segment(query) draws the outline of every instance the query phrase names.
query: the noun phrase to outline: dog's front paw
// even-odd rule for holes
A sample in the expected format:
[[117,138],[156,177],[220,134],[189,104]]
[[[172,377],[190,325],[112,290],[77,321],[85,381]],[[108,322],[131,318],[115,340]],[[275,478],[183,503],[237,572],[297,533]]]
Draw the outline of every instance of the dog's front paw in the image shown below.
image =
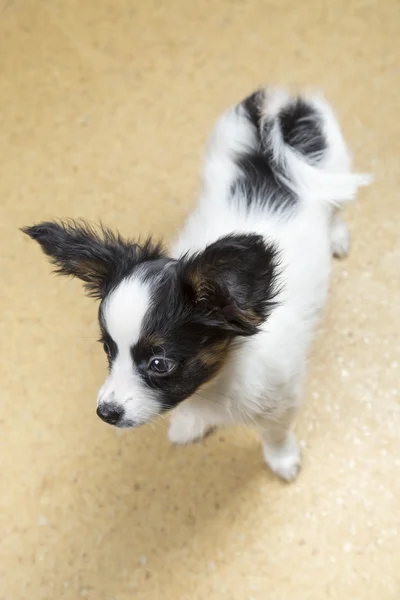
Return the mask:
[[193,443],[201,440],[211,429],[197,416],[193,414],[188,410],[187,412],[178,409],[173,415],[172,413],[168,435],[170,443],[182,445]]
[[299,447],[293,434],[289,434],[284,443],[278,446],[272,445],[265,442],[263,444],[263,452],[265,460],[268,465],[273,472],[282,479],[289,482],[295,480],[300,470],[301,460]]

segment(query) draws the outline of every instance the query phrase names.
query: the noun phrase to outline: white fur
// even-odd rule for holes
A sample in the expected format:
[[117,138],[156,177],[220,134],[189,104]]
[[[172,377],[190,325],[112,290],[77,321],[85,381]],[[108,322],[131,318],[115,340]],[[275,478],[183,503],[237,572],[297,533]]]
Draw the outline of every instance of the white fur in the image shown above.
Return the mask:
[[155,416],[159,411],[159,405],[152,390],[144,383],[140,375],[135,369],[131,355],[131,348],[139,339],[143,320],[151,302],[151,297],[149,285],[141,280],[140,270],[137,275],[124,279],[110,295],[105,304],[103,315],[108,332],[118,348],[117,356],[113,362],[110,374],[98,394],[98,405],[106,403],[124,407],[124,416],[121,426],[126,422],[137,424],[146,422]]
[[[234,152],[248,148],[253,142],[254,134],[241,110],[228,110],[218,121],[211,136],[206,153],[201,194],[196,208],[188,220],[173,249],[174,256],[178,257],[187,252],[199,251],[222,236],[233,233],[258,233],[278,247],[281,253],[282,269],[280,303],[255,337],[242,339],[215,380],[179,406],[173,414],[169,434],[170,440],[175,443],[187,443],[200,438],[213,427],[240,421],[257,426],[261,436],[265,460],[274,472],[287,481],[296,477],[300,465],[299,450],[290,429],[302,399],[302,386],[308,352],[317,320],[327,296],[332,252],[344,256],[348,247],[348,231],[335,210],[354,198],[358,187],[369,182],[369,178],[350,173],[350,156],[333,112],[325,100],[313,97],[312,101],[320,112],[329,146],[323,162],[314,167],[291,149],[284,145],[278,128],[273,129],[273,151],[276,160],[284,163],[288,180],[300,197],[300,209],[292,215],[256,208],[250,211],[245,209],[246,202],[236,203],[229,201],[231,183],[238,173],[238,168],[232,159]],[[265,118],[269,118],[287,102],[288,96],[284,91],[266,93]]]
[[278,444],[263,440],[263,454],[266,462],[273,472],[286,481],[292,481],[297,477],[301,464],[301,460],[299,448],[293,433],[289,432],[282,442]]
[[109,334],[119,347],[119,354],[129,353],[131,346],[138,341],[140,334],[143,319],[149,307],[151,297],[149,285],[141,280],[139,271],[138,275],[124,279],[111,293],[107,299],[103,311],[103,313]]

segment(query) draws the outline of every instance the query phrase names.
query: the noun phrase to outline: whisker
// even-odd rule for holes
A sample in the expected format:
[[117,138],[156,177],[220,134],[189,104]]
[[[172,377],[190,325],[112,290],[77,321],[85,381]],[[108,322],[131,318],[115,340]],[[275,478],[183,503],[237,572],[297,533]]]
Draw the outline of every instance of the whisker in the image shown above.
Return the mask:
[[219,406],[223,407],[224,408],[228,408],[223,403],[213,398],[203,395],[198,392],[196,392],[196,395],[200,397],[205,399],[205,400],[213,402]]

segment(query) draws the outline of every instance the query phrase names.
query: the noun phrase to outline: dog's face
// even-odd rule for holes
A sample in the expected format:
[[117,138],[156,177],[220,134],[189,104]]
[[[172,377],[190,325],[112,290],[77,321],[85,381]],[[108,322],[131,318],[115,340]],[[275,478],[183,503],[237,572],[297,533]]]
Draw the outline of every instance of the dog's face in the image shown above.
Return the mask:
[[219,369],[224,361],[232,335],[227,331],[209,326],[199,318],[195,305],[185,293],[178,263],[172,261],[156,260],[137,267],[129,277],[122,280],[101,302],[99,312],[101,337],[110,365],[110,374],[99,393],[98,402],[98,414],[105,420],[121,427],[128,427],[143,423],[164,410],[175,406],[190,395],[202,384],[210,379]]
[[118,427],[131,427],[142,424],[183,401],[218,373],[225,361],[234,337],[255,334],[270,312],[275,297],[276,251],[256,235],[235,235],[220,239],[206,248],[203,252],[176,260],[167,257],[160,246],[149,241],[142,245],[127,241],[105,229],[100,235],[87,226],[71,222],[67,224],[45,223],[25,229],[25,233],[39,242],[43,250],[57,266],[59,273],[76,276],[83,280],[89,295],[100,299],[99,316],[102,343],[109,363],[109,374],[98,395],[97,413],[105,421]]

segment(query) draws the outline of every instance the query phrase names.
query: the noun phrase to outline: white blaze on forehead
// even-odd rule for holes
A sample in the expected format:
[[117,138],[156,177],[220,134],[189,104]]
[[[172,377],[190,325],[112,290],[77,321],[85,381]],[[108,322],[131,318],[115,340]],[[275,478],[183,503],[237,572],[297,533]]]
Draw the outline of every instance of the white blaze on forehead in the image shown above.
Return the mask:
[[140,273],[133,277],[125,278],[109,296],[104,305],[103,316],[108,333],[117,345],[118,353],[112,364],[110,374],[98,394],[98,405],[110,402],[123,408],[123,420],[128,426],[137,425],[148,421],[160,412],[161,404],[157,400],[156,393],[143,380],[132,359],[130,349],[140,338],[144,318],[151,304],[151,295],[149,283],[143,282]]
[[120,352],[128,349],[139,340],[140,334],[144,317],[150,305],[151,297],[149,284],[141,280],[139,276],[124,279],[110,295],[105,304],[103,315],[107,329],[111,337],[117,345]]

